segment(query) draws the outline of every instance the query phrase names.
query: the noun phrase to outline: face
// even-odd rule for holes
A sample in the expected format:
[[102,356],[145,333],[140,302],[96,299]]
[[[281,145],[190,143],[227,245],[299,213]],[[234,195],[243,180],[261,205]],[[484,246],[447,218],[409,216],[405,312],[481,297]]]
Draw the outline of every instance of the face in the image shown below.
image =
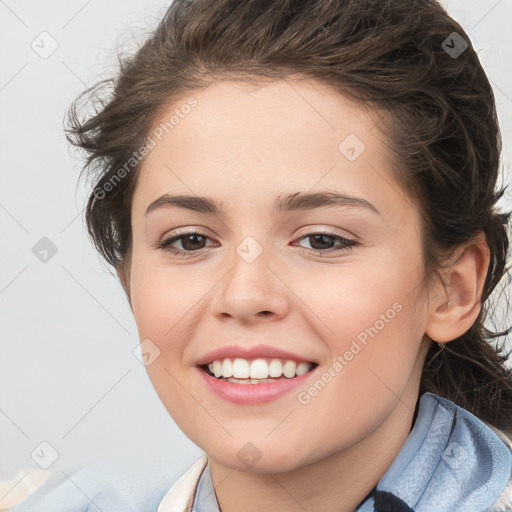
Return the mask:
[[[346,98],[317,83],[282,80],[257,87],[233,81],[218,81],[185,97],[155,122],[152,133],[155,144],[141,169],[132,204],[133,251],[130,272],[131,305],[140,336],[149,352],[147,372],[161,400],[182,431],[212,458],[225,466],[247,470],[246,454],[260,459],[253,471],[281,471],[301,467],[360,442],[392,416],[405,395],[416,399],[425,352],[426,292],[420,248],[419,214],[392,178],[391,156],[378,133],[377,119]],[[229,373],[228,358],[237,377],[264,376],[270,370],[286,374],[269,382],[232,383],[207,374],[208,363],[219,360],[212,370]],[[162,124],[178,109],[172,129],[162,130]],[[160,199],[164,196],[192,196],[193,202]],[[218,209],[202,207],[197,198],[209,198]]]

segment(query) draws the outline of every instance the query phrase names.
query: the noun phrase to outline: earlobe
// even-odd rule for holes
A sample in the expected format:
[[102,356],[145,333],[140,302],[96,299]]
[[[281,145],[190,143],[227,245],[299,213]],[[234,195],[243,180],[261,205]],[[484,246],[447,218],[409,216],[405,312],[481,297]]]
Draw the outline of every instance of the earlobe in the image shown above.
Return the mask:
[[481,296],[490,261],[490,253],[483,232],[479,234],[474,240],[459,248],[455,253],[456,259],[447,270],[447,282],[438,284],[435,295],[435,300],[431,302],[426,332],[429,338],[439,343],[448,342],[462,335],[469,330],[479,315],[481,308]]

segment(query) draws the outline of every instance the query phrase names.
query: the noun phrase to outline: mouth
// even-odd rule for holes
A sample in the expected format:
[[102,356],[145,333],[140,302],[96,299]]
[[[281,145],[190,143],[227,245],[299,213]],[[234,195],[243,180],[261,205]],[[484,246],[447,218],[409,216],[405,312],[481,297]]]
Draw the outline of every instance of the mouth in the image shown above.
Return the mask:
[[218,380],[238,384],[260,384],[279,381],[291,380],[302,376],[314,370],[318,365],[317,363],[305,361],[298,361],[275,358],[259,358],[255,359],[231,358],[219,359],[198,366],[201,370],[209,376]]

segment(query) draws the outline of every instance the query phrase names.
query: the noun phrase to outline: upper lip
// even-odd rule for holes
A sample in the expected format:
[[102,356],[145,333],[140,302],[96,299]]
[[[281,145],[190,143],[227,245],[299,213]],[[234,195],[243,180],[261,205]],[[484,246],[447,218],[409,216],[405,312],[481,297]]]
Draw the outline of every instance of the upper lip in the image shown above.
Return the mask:
[[316,362],[306,357],[301,356],[289,351],[272,346],[260,344],[251,346],[235,345],[224,346],[206,353],[194,363],[198,366],[207,364],[217,360],[221,360],[227,358],[239,358],[251,360],[261,358],[277,358],[287,360],[292,360],[298,362]]

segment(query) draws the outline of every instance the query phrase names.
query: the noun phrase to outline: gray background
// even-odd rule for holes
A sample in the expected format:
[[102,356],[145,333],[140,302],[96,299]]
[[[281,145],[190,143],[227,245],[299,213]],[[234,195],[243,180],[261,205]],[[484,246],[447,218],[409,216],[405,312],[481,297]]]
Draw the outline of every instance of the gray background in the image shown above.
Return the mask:
[[[76,187],[81,162],[69,149],[62,130],[63,116],[72,99],[86,87],[116,71],[115,48],[131,49],[154,27],[170,2],[75,0],[34,1],[0,0],[0,173],[0,225],[4,249],[0,254],[0,480],[12,478],[18,469],[39,468],[30,455],[46,440],[60,454],[49,470],[55,474],[100,459],[115,459],[139,469],[147,461],[172,475],[179,475],[202,453],[176,426],[154,392],[145,370],[133,352],[138,344],[137,330],[121,286],[108,272],[87,237],[81,216],[88,188],[84,180]],[[451,14],[463,25],[475,45],[495,91],[504,141],[503,167],[510,169],[512,122],[512,32],[509,25],[512,18],[512,0],[456,0],[443,2]],[[46,236],[58,251],[45,262],[40,261],[32,250]],[[55,52],[43,59],[41,53],[51,51],[51,45],[59,44]],[[512,190],[506,201],[512,204]]]

